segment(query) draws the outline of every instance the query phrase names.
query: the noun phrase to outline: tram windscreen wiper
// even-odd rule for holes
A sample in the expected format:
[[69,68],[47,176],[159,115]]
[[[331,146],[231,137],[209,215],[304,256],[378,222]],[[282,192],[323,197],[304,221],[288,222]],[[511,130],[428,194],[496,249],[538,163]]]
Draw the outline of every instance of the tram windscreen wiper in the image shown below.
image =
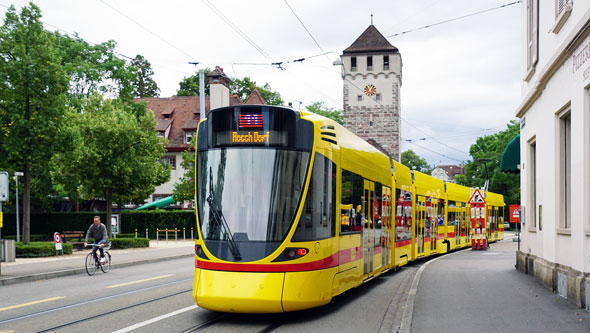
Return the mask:
[[230,250],[235,260],[241,260],[242,258],[236,243],[233,238],[231,230],[228,225],[222,212],[218,207],[217,203],[214,197],[212,178],[212,171],[210,166],[210,182],[209,195],[207,199],[206,199],[213,217],[221,228],[229,245]]

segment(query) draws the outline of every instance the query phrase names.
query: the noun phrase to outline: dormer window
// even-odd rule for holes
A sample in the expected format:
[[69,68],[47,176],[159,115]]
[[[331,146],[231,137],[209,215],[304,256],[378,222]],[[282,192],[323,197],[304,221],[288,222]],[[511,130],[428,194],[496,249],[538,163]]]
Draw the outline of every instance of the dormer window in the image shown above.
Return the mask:
[[164,132],[162,131],[158,131],[157,136],[161,138],[165,137],[164,136]]
[[163,117],[163,119],[167,119],[166,120],[170,119],[170,114],[164,114]]
[[184,143],[186,144],[190,144],[192,140],[195,135],[195,131],[186,131],[185,134],[185,138]]

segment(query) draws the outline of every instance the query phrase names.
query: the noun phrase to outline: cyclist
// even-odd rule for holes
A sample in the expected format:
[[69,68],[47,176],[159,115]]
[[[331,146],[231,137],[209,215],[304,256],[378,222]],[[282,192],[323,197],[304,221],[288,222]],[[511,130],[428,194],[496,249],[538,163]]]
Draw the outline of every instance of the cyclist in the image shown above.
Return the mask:
[[94,216],[93,224],[91,224],[86,234],[85,239],[84,246],[86,246],[90,236],[94,238],[94,243],[98,245],[93,245],[92,253],[96,259],[96,250],[99,249],[100,251],[100,262],[103,263],[106,261],[103,248],[108,240],[108,235],[106,227],[103,223],[100,222],[100,216]]

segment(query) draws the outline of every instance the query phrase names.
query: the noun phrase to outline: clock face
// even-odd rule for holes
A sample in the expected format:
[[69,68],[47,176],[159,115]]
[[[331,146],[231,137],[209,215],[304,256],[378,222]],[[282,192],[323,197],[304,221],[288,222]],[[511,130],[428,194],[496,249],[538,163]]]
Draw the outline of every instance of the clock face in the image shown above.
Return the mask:
[[375,95],[376,91],[376,87],[372,84],[365,85],[364,92],[367,96],[371,96]]

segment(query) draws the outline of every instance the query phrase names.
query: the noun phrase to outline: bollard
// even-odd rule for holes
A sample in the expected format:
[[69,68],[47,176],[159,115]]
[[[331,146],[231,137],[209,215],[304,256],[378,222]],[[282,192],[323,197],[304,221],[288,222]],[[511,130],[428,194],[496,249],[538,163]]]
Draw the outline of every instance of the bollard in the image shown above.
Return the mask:
[[157,229],[156,238],[157,244],[159,244],[159,229]]
[[185,233],[186,229],[187,228],[183,227],[183,240],[187,240],[186,239]]
[[148,228],[146,228],[146,239],[149,239],[148,234]]
[[165,229],[166,233],[166,246],[168,243],[168,229],[167,228]]
[[194,230],[193,232],[193,227],[191,227],[191,240],[193,240]]
[[175,233],[175,241],[177,241],[177,229],[176,228],[174,229]]
[[139,237],[138,236],[137,227],[135,230],[135,238]]

